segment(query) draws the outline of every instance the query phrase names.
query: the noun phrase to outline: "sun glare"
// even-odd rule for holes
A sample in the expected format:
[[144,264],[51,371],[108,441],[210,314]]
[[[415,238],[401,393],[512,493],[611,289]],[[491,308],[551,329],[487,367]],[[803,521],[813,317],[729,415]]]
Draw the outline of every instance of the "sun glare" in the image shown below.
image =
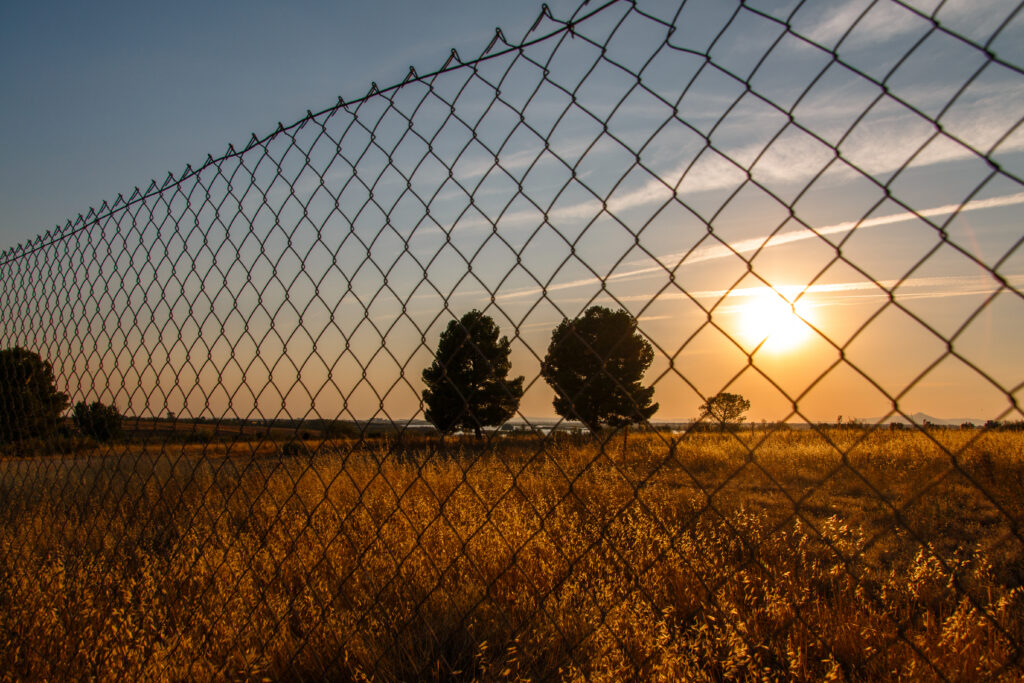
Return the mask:
[[762,351],[783,352],[792,350],[800,346],[810,338],[813,331],[805,321],[809,320],[807,303],[802,299],[793,304],[768,287],[751,295],[748,302],[743,305],[740,312],[742,329],[751,348],[759,346]]

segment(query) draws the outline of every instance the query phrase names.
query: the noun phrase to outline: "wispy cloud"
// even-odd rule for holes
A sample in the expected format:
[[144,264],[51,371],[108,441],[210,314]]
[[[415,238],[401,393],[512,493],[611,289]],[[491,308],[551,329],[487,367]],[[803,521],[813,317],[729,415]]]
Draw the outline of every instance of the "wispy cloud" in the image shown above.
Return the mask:
[[[915,115],[896,109],[882,107],[877,110],[871,124],[858,127],[844,141],[838,153],[847,163],[833,164],[836,154],[830,147],[806,134],[791,134],[767,150],[749,171],[754,180],[770,187],[808,183],[830,164],[830,180],[837,183],[861,173],[878,177],[906,168],[917,168],[979,157],[972,149],[946,136],[940,136],[918,154],[918,149],[934,131]],[[591,219],[603,210],[619,216],[631,209],[661,204],[675,196],[685,203],[686,197],[706,192],[733,190],[748,180],[748,171],[735,160],[756,158],[763,151],[759,145],[746,145],[717,152],[705,147],[697,157],[688,156],[633,190],[617,192],[602,202],[596,197],[567,205],[557,206],[546,212],[546,219],[553,224]],[[990,94],[952,109],[957,136],[966,142],[984,147],[997,141],[1013,123],[1008,120],[1024,100],[1024,88],[1017,87]],[[511,211],[500,218],[498,226],[506,229],[525,224],[534,225],[541,219],[539,211]],[[461,220],[456,229],[493,228],[491,220]],[[1005,153],[1024,150],[1024,136],[1006,140],[1000,150]],[[526,163],[526,156],[512,163]]]
[[[831,4],[823,6],[820,14],[806,27],[797,26],[796,30],[809,39],[820,44],[831,47],[847,33],[854,22],[860,19],[856,31],[858,43],[881,44],[895,37],[901,36],[920,26],[921,19],[900,7],[885,3],[874,3],[867,0],[855,0],[837,5]],[[870,12],[864,12],[871,6]]]
[[[974,200],[961,204],[949,204],[913,212],[908,211],[869,218],[858,221],[846,221],[810,229],[794,230],[777,234],[771,237],[767,235],[738,241],[726,245],[717,245],[698,250],[686,259],[686,263],[695,263],[732,256],[734,252],[740,254],[750,253],[762,248],[776,247],[817,238],[850,232],[855,229],[859,230],[894,224],[918,218],[935,218],[973,211],[1024,204],[1024,192],[978,200]],[[686,255],[681,253],[663,255],[661,260],[671,262]]]
[[[847,221],[818,227],[813,231],[805,229],[781,233],[771,237],[767,235],[734,242],[727,246],[720,244],[698,249],[688,255],[682,252],[662,255],[660,261],[670,264],[684,258],[683,266],[752,253],[760,249],[767,249],[826,236],[894,224],[920,217],[932,218],[973,211],[1024,204],[1024,192],[968,202],[964,204],[950,204],[926,209],[916,212],[903,212],[870,218],[859,221]],[[666,272],[669,267],[660,265],[629,268],[602,278],[590,277],[552,285],[544,288],[534,287],[501,294],[496,298],[504,300],[535,296],[543,292],[553,292],[584,286],[594,286],[604,282],[631,280]],[[630,262],[635,266],[642,262]]]
[[509,171],[527,168],[536,162],[539,166],[552,163],[574,163],[585,154],[602,154],[618,144],[607,138],[597,140],[579,137],[572,139],[561,139],[551,142],[549,150],[543,141],[538,138],[534,140],[534,145],[503,153],[498,156],[496,164],[494,157],[482,157],[477,155],[457,165],[455,177],[462,183],[481,177],[496,167]]
[[[874,281],[868,279],[807,285],[782,285],[772,288],[762,285],[720,289],[663,292],[656,297],[659,302],[699,300],[707,302],[706,308],[714,306],[715,314],[731,314],[747,310],[749,299],[763,298],[774,289],[785,301],[797,302],[797,310],[806,312],[814,309],[885,301],[890,298],[889,292],[894,291],[898,301],[946,299],[953,297],[988,296],[1002,287],[993,277],[979,274],[972,276],[937,276],[909,278],[901,281],[893,279]],[[501,301],[532,293],[559,291],[586,284],[597,284],[594,278],[542,289],[522,290],[513,296],[499,295],[496,300]],[[646,304],[652,300],[650,292],[616,296],[617,302]],[[517,326],[522,331],[551,326],[554,321],[546,317]],[[1013,274],[1002,277],[1010,286],[1018,290],[1024,287],[1024,274]],[[644,323],[679,317],[654,311],[639,317]],[[559,306],[590,303],[591,297],[571,298],[559,297]],[[433,308],[403,313],[412,316],[437,313]],[[457,296],[483,296],[484,292],[462,291]],[[385,315],[376,322],[387,322],[398,315]],[[434,298],[438,295],[424,295]]]
[[[912,298],[937,298],[960,295],[988,295],[1000,286],[994,278],[983,275],[971,276],[944,276],[909,278],[902,281],[892,279],[879,281],[861,280],[836,283],[825,283],[806,286],[786,285],[773,288],[781,297],[789,301],[806,298],[811,306],[833,304],[835,299],[854,292],[868,292],[871,298],[888,298],[888,292],[898,288],[897,296],[901,300]],[[721,290],[709,290],[690,292],[691,296],[698,299],[720,299],[726,296],[733,298],[762,297],[767,287],[756,286]],[[1024,274],[1006,276],[1007,282],[1014,287],[1024,284]]]
[[[698,249],[688,255],[682,252],[663,254],[659,259],[662,263],[671,264],[685,258],[678,266],[683,267],[752,253],[760,249],[768,249],[828,236],[900,223],[920,217],[934,218],[969,212],[1024,204],[1024,192],[972,201],[962,204],[949,204],[914,212],[902,212],[869,218],[861,221],[848,221],[817,227],[813,231],[806,229],[789,231],[771,236],[767,235],[733,242],[727,246],[720,244]],[[663,275],[670,269],[670,265],[647,265],[648,261],[627,262],[625,269],[602,278],[590,277],[552,284],[544,287],[536,286],[498,293],[494,298],[498,301],[507,302],[584,287],[598,286],[602,283],[630,281]],[[461,298],[491,296],[491,292],[480,290],[463,290],[453,295]],[[837,285],[815,285],[819,293],[829,288],[839,292],[843,287]],[[413,295],[412,299],[433,299],[439,296],[435,293]],[[743,290],[732,290],[734,296],[742,296]],[[649,297],[645,295],[634,299],[620,297],[623,301]],[[907,281],[901,286],[906,287],[916,286]],[[866,280],[863,287],[875,286]],[[703,296],[715,293],[690,293]],[[717,293],[719,297],[725,294],[724,290]],[[924,282],[919,278],[914,282]],[[887,286],[896,285],[894,281]]]
[[[979,276],[959,276],[910,278],[903,281],[885,280],[876,282],[869,280],[816,284],[808,286],[785,285],[774,288],[780,297],[790,302],[799,301],[797,310],[807,311],[811,309],[886,300],[890,299],[888,292],[897,287],[897,300],[904,302],[911,300],[936,299],[966,296],[988,296],[1000,287],[991,277]],[[749,305],[748,299],[760,299],[771,295],[771,289],[763,285],[728,289],[666,292],[658,296],[658,301],[665,302],[679,300],[704,300],[711,304],[720,300],[722,304],[715,307],[716,314],[727,314],[746,310]],[[651,300],[651,294],[635,294],[615,297],[622,303],[645,303]],[[1024,273],[1004,277],[1011,287],[1019,288],[1024,284]],[[658,320],[674,316],[652,315],[642,316],[642,320]],[[563,304],[586,303],[590,299],[563,300]]]
[[[853,39],[857,47],[871,47],[908,34],[929,29],[928,21],[909,10],[894,3],[877,3],[866,0],[851,0],[842,4],[828,3],[809,4],[807,15],[811,17],[807,26],[798,20],[794,30],[809,39],[829,47],[844,36],[856,20],[864,14],[857,26]],[[949,25],[954,29],[967,32],[982,42],[998,27],[1012,9],[1007,9],[1007,3],[1000,0],[972,0],[968,2],[939,3],[936,17],[941,25]],[[926,8],[922,8],[925,14],[930,14]],[[870,6],[870,11],[864,12]]]
[[[837,85],[797,108],[793,120],[828,140],[843,140],[838,150],[792,126],[768,149],[737,134],[723,139],[718,132],[709,140],[714,150],[695,137],[692,144],[659,148],[655,161],[645,160],[653,174],[645,181],[605,197],[596,196],[547,208],[511,211],[497,218],[497,211],[508,199],[509,188],[488,191],[486,183],[474,193],[472,187],[495,166],[495,158],[469,152],[455,165],[455,178],[469,190],[486,219],[473,211],[456,224],[418,227],[419,235],[467,230],[512,229],[535,226],[546,218],[552,225],[590,219],[605,210],[627,221],[630,209],[661,204],[675,197],[683,203],[700,193],[733,190],[750,179],[771,188],[806,185],[828,166],[829,181],[838,184],[861,173],[880,178],[903,168],[918,168],[980,157],[1017,124],[1017,114],[1024,105],[1024,86],[1018,78],[1006,78],[996,82],[975,83],[961,94],[927,84],[900,90],[926,108],[945,104],[956,94],[958,102],[942,115],[943,132],[920,153],[916,152],[939,129],[891,98],[884,98],[873,105],[870,115],[849,132],[853,112],[871,102],[845,91],[847,83]],[[614,161],[594,175],[622,174],[620,144],[604,136],[594,145],[592,138],[557,136],[545,142],[539,140],[500,155],[498,166],[513,174],[537,163],[531,174],[532,182],[542,182],[552,164],[560,164],[553,151],[571,165],[586,151],[589,159],[599,162],[602,156]],[[740,108],[730,114],[731,131],[756,131],[777,128],[784,115],[767,107]],[[817,32],[825,36],[847,25],[865,7],[865,3],[846,3],[822,18]],[[408,188],[399,176],[387,173],[374,188],[381,203],[388,206],[387,195],[397,197]],[[882,21],[874,10],[864,20],[883,33],[897,35],[910,29],[904,12],[890,22]],[[311,174],[301,177],[291,192],[315,192],[321,179]],[[1000,153],[1024,151],[1024,135],[1003,140]],[[329,171],[324,180],[338,186],[351,175],[346,169]],[[435,201],[467,198],[462,190],[445,190]],[[716,103],[707,110],[721,112],[721,103]]]

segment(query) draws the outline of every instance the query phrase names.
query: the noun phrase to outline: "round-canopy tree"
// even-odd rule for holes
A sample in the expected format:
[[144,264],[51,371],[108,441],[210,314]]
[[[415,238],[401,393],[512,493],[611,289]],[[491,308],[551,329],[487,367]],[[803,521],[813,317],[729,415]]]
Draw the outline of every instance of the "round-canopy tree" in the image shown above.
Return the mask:
[[510,340],[504,336],[499,337],[499,328],[492,318],[474,309],[457,320],[452,320],[441,334],[434,362],[422,372],[422,377],[426,387],[422,395],[426,407],[425,416],[443,435],[458,430],[473,430],[477,437],[482,437],[482,427],[503,423],[515,414],[522,396],[524,376],[508,379],[510,368]]
[[592,306],[576,319],[564,319],[554,330],[541,369],[542,376],[555,391],[554,408],[560,416],[582,422],[593,432],[599,430],[602,424],[618,427],[648,420],[660,406],[652,402],[654,387],[643,387],[641,381],[654,356],[651,344],[638,333],[636,320],[625,309],[613,311],[603,306]]
[[722,427],[739,424],[745,420],[744,414],[751,406],[750,402],[741,395],[727,392],[722,392],[709,398],[700,408],[700,419],[709,417],[718,423]]
[[56,430],[61,414],[68,404],[68,396],[56,390],[52,366],[36,353],[19,347],[0,350],[0,443],[47,435]]

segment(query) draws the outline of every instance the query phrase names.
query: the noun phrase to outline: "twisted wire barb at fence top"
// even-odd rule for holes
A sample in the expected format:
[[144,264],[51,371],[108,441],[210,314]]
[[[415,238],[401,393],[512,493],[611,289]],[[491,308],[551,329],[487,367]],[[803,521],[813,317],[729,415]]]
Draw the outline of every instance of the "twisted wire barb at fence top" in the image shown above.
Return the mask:
[[[489,59],[493,59],[547,40],[565,31],[571,32],[576,21],[583,21],[621,0],[611,0],[601,7],[576,18],[588,3],[584,3],[570,19],[563,21],[553,16],[546,3],[527,34],[533,33],[544,18],[563,26],[547,34],[514,44],[508,44],[500,27],[496,29],[495,35],[478,57],[464,62],[454,48],[442,66],[437,70],[420,75],[412,65],[405,79],[381,90],[374,81],[365,95],[347,101],[339,96],[336,104],[314,112],[307,110],[306,116],[287,126],[280,122],[274,131],[261,137],[254,132],[244,148],[236,150],[231,142],[220,157],[207,156],[207,160],[195,170],[189,163],[179,176],[170,171],[162,183],[152,180],[145,190],[135,187],[126,200],[121,193],[112,203],[104,201],[98,209],[91,207],[84,217],[80,214],[76,220],[69,219],[63,228],[59,226],[24,244],[9,248],[0,254],[0,267],[15,258],[21,257],[114,216],[117,211],[163,193],[201,174],[206,169],[265,145],[280,136],[325,116],[329,116],[344,108],[355,106],[370,98],[381,96],[414,82],[428,80],[450,71],[470,67]],[[494,51],[499,40],[507,47]]]
[[[29,620],[35,629],[0,631],[11,653],[4,662],[17,676],[49,678],[85,670],[100,678],[350,677],[619,678],[714,676],[1012,678],[1022,667],[1021,494],[1018,397],[1024,385],[1011,340],[1021,332],[1024,241],[1014,214],[1024,202],[1024,68],[1015,47],[1024,32],[1023,3],[994,3],[983,17],[962,5],[869,0],[828,7],[809,2],[715,4],[609,1],[559,19],[545,6],[519,43],[498,30],[478,58],[463,61],[454,50],[441,68],[329,107],[130,194],[0,256],[0,343],[5,383],[43,388],[0,395],[0,493],[11,502],[0,531],[5,621]],[[923,422],[916,405],[965,405],[968,394],[988,426],[954,431]],[[734,392],[749,395],[764,424],[740,430],[709,407]],[[44,621],[95,589],[96,624]],[[872,424],[831,422],[832,409],[872,416]],[[145,618],[117,596],[134,591],[153,609]],[[118,656],[117,633],[132,632],[137,654]],[[757,328],[757,309],[773,310],[780,327]],[[882,430],[894,418],[918,427],[912,432]],[[54,635],[45,647],[29,640],[32,631]],[[27,532],[47,519],[55,535]],[[581,421],[591,436],[568,434]],[[509,435],[512,420],[530,434]]]

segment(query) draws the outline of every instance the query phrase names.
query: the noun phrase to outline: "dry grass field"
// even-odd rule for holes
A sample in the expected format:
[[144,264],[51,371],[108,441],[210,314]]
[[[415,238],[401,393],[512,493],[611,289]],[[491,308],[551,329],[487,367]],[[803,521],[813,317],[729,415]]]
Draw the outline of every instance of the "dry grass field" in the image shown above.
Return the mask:
[[7,680],[668,680],[1019,680],[1024,674],[1024,542],[1024,433],[963,430],[864,432],[837,430],[761,433],[615,436],[602,444],[585,437],[509,437],[488,443],[415,441],[339,441],[92,446],[57,456],[0,459],[0,678]]

